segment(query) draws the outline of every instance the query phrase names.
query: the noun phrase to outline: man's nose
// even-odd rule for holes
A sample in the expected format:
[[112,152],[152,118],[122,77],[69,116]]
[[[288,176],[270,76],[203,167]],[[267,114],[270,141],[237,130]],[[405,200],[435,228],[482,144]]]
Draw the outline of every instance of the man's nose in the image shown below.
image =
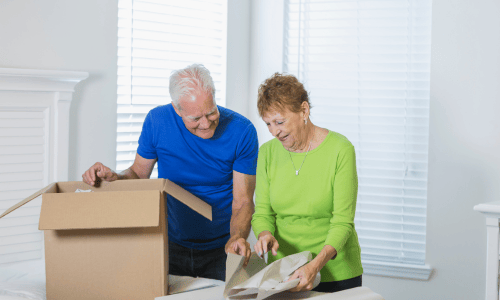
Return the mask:
[[211,121],[205,116],[204,116],[200,119],[200,123],[199,125],[200,129],[208,129],[210,127],[211,123]]

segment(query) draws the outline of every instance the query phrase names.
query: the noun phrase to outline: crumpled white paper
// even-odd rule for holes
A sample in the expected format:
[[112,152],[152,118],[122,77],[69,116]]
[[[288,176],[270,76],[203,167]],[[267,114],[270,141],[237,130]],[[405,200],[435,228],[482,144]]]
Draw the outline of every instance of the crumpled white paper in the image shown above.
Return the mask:
[[[293,272],[307,263],[312,260],[312,254],[308,251],[303,252],[285,257],[266,266],[265,260],[261,258],[253,251],[250,260],[246,268],[243,268],[244,258],[245,257],[229,253],[226,262],[226,286],[223,294],[225,299],[254,299],[259,300],[264,299],[274,294],[291,289],[298,285],[300,279],[296,279],[289,282],[284,282],[289,279]],[[316,287],[320,282],[321,278],[319,272],[315,279],[313,286]]]
[[86,190],[81,189],[77,189],[76,188],[75,193],[84,192],[94,192],[90,189]]

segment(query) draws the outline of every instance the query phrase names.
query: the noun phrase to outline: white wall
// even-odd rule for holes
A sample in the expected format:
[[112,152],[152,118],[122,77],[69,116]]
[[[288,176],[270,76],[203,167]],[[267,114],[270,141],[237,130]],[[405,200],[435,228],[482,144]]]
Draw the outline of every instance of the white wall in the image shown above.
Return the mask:
[[[114,169],[116,165],[116,111],[117,15],[117,0],[44,0],[26,0],[20,1],[0,0],[0,68],[46,69],[80,71],[90,72],[89,78],[77,85],[71,106],[70,119],[70,129],[69,180],[81,180],[82,173],[98,160]],[[229,1],[228,8],[227,91],[226,106],[248,117],[249,104],[250,32],[250,0]]]
[[495,0],[436,0],[433,4],[430,125],[429,158],[427,239],[427,261],[435,270],[431,280],[426,282],[365,276],[364,283],[389,299],[484,299],[485,277],[486,234],[484,217],[472,209],[476,204],[500,199],[500,96],[500,2]]
[[[69,147],[69,180],[81,180],[82,173],[98,160],[112,168],[116,167],[116,116],[117,12],[117,0],[44,0],[26,0],[22,1],[0,0],[0,68],[52,69],[57,70],[85,71],[90,73],[89,78],[77,85],[70,110]],[[249,84],[250,66],[250,17],[251,11],[250,0],[228,1],[228,25],[226,106],[248,117],[250,98]],[[254,242],[253,234],[250,239]]]
[[275,0],[271,1],[265,0],[253,0],[251,8],[251,22],[250,57],[250,89],[249,118],[256,127],[260,145],[273,138],[264,123],[258,114],[257,105],[257,100],[258,88],[263,81],[271,76],[276,72],[283,72],[283,34],[284,4],[284,0]]
[[236,1],[228,1],[228,17],[227,40],[227,68],[226,103],[226,107],[238,112],[248,118],[249,103],[250,97],[249,91],[250,45],[250,0],[240,0]]
[[116,84],[117,0],[88,0],[84,1],[74,0],[49,0],[45,1],[33,0],[14,1],[10,0],[0,0],[0,67],[9,68],[44,69],[79,71],[90,72],[89,78],[78,84],[70,107],[69,168],[69,180],[81,180],[81,175],[90,165],[99,160],[113,167],[115,166],[116,130]]
[[[414,299],[484,299],[486,238],[484,217],[472,209],[478,203],[500,200],[500,77],[500,2],[496,0],[435,0],[433,6],[430,129],[429,153],[427,244],[427,263],[435,269],[429,281],[422,281],[363,275],[363,283],[389,300]],[[280,37],[282,29],[279,23],[282,19],[278,1],[252,1],[251,64],[250,91],[251,96],[250,117],[258,127],[260,143],[270,138],[256,113],[256,89],[262,81],[276,71],[281,71],[280,50]]]
[[[471,209],[476,204],[500,199],[500,121],[497,116],[500,110],[500,2],[493,0],[434,0],[433,11],[428,205],[427,262],[436,270],[429,281],[408,280],[364,275],[362,283],[388,299],[484,299],[486,236],[483,216]],[[116,126],[116,1],[80,0],[0,0],[0,67],[72,70],[90,72],[90,77],[78,85],[71,108],[69,180],[80,180],[82,172],[97,159],[114,167]],[[256,124],[261,142],[270,138],[256,111],[257,87],[263,80],[282,68],[281,54],[282,50],[282,1],[246,0],[236,7],[231,0],[228,10],[239,12],[238,18],[230,17],[236,25],[228,30],[228,66],[228,85],[228,106],[247,116]]]

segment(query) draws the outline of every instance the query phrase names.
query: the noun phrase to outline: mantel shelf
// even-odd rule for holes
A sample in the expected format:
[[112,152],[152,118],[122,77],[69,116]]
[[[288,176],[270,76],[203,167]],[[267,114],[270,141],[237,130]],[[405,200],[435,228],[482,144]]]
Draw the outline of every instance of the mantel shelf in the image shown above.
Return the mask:
[[[70,113],[70,108],[75,86],[83,80],[89,77],[89,73],[83,72],[5,68],[0,68],[0,168],[3,181],[0,185],[0,193],[7,196],[8,203],[19,201],[52,182],[68,180],[68,172]],[[44,257],[43,235],[33,224],[32,218],[36,218],[40,211],[41,198],[39,203],[34,203],[27,209],[32,219],[18,218],[26,215],[25,211],[19,210],[17,215],[12,214],[0,220],[2,227],[9,227],[9,237],[1,240],[7,248],[11,247],[15,252],[0,253],[0,264],[15,264],[23,261],[40,259]],[[0,208],[0,215],[5,210]]]
[[492,201],[494,202],[490,202],[476,205],[475,207],[474,205],[474,210],[483,213],[487,213],[500,214],[500,201]]
[[85,79],[90,75],[86,72],[47,70],[24,69],[0,68],[0,91],[31,91],[54,92],[74,92],[74,88],[77,83]]
[[498,282],[499,262],[499,237],[500,229],[499,225],[500,217],[500,201],[491,202],[475,205],[473,210],[483,213],[486,219],[487,243],[486,268],[486,300],[498,300],[499,298]]

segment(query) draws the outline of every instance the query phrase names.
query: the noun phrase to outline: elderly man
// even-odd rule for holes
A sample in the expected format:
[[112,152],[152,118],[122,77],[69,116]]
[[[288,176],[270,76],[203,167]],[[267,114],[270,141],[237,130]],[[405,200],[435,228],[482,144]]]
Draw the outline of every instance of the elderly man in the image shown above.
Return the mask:
[[215,87],[209,71],[203,65],[191,65],[184,69],[174,71],[170,78],[170,92],[172,104],[156,107],[149,112],[144,122],[134,163],[131,167],[119,174],[100,163],[96,163],[82,175],[84,182],[93,185],[99,178],[106,181],[129,179],[149,178],[157,161],[159,178],[167,178],[213,206],[213,221],[210,222],[170,196],[167,196],[170,274],[225,280],[225,263],[228,252],[246,256],[248,261],[251,252],[250,247],[246,240],[249,234],[251,217],[254,211],[253,198],[258,147],[256,129],[249,120],[237,113],[225,108],[217,106],[214,99]]

